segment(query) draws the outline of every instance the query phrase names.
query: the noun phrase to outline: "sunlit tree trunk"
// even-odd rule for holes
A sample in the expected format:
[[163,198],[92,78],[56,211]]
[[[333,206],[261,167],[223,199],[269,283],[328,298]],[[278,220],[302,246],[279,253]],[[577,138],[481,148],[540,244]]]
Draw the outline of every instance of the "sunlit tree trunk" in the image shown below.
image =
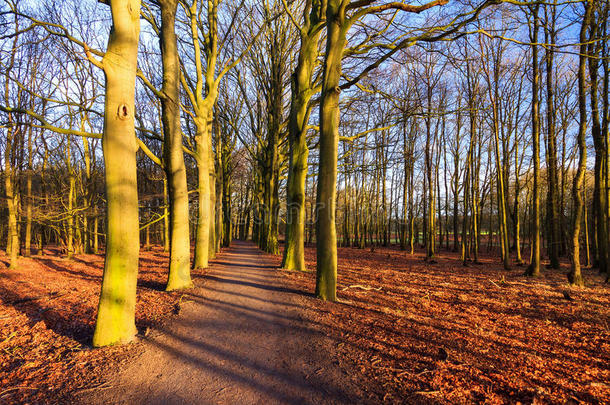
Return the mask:
[[515,140],[515,189],[513,215],[514,231],[514,244],[516,252],[516,262],[517,266],[522,266],[523,264],[521,249],[520,232],[520,200],[519,196],[521,190],[519,174],[519,153],[518,142],[519,141]]
[[[89,141],[87,137],[82,137],[85,162],[85,176],[87,183],[85,194],[85,202],[88,206],[83,219],[83,228],[85,232],[85,253],[92,253],[92,239],[94,236],[92,233],[92,228],[91,217],[93,210],[95,191],[95,185],[92,180],[91,165],[91,159]],[[83,120],[81,120],[81,130],[84,130],[83,126]]]
[[14,186],[14,170],[12,166],[11,159],[12,152],[15,139],[15,130],[14,126],[10,126],[7,131],[5,154],[5,164],[4,173],[5,191],[8,214],[7,239],[7,253],[10,263],[9,268],[16,268],[20,247],[17,223],[17,193]]
[[[606,143],[606,135],[603,130],[600,115],[600,104],[598,88],[599,86],[599,59],[601,45],[599,41],[600,31],[600,26],[592,14],[590,25],[591,38],[594,42],[588,44],[587,55],[591,56],[588,58],[590,82],[590,90],[591,118],[592,126],[591,131],[595,152],[594,175],[593,210],[595,237],[596,242],[595,265],[601,273],[606,273],[608,264],[608,245],[606,199],[605,183],[604,174],[606,167],[606,160],[608,152],[608,147]],[[592,2],[590,7],[595,7],[596,3]],[[601,22],[601,11],[599,21]]]
[[589,243],[589,232],[588,207],[587,192],[586,169],[583,178],[583,211],[584,231],[585,253],[585,267],[591,267],[591,261]]
[[[66,240],[67,256],[68,259],[72,259],[74,254],[74,238],[75,218],[73,214],[75,195],[75,177],[71,163],[68,164],[69,178],[68,201],[67,210],[68,208],[68,214],[66,222],[67,234]],[[69,149],[68,147],[67,156],[68,162],[71,158],[70,147]]]
[[179,68],[177,42],[175,31],[175,21],[177,5],[177,0],[160,0],[161,14],[161,49],[163,68],[163,81],[162,116],[164,139],[165,168],[168,180],[170,207],[170,263],[168,279],[166,287],[167,291],[192,287],[189,264],[190,260],[189,215],[186,173],[182,144],[182,133],[180,125]]
[[470,128],[470,139],[465,164],[465,173],[463,185],[463,195],[464,193],[463,204],[462,233],[461,238],[461,258],[463,265],[467,265],[468,260],[470,260],[469,238],[468,233],[470,230],[470,225],[472,214],[470,211],[470,205],[471,196],[470,189],[472,166],[472,152],[474,145],[474,128],[473,112],[471,112],[470,121],[471,121]]
[[208,143],[208,151],[209,187],[209,193],[210,197],[209,210],[209,236],[208,255],[209,259],[214,259],[216,256],[216,181],[215,158],[212,145],[212,137],[210,136],[207,141]]
[[210,245],[210,187],[209,152],[207,137],[211,136],[210,132],[207,130],[209,122],[206,118],[198,116],[195,120],[197,131],[195,157],[197,162],[198,184],[198,195],[197,218],[193,269],[199,269],[208,268]]
[[428,114],[425,120],[426,131],[425,152],[425,171],[427,190],[427,200],[425,205],[426,209],[424,216],[425,222],[425,233],[426,259],[433,260],[435,256],[435,238],[436,234],[435,217],[435,182],[433,166],[433,152],[435,141],[432,137],[431,131],[432,95],[432,89],[428,82],[427,97],[427,108]]
[[500,148],[500,141],[499,92],[498,88],[500,77],[500,54],[497,55],[492,51],[493,64],[492,68],[494,72],[489,72],[486,64],[484,63],[488,85],[488,92],[492,108],[494,147],[496,166],[496,173],[498,200],[498,217],[500,232],[500,244],[504,269],[510,269],[510,261],[508,241],[507,209],[505,190],[506,192],[504,173],[501,157]]
[[[549,238],[548,239],[548,254],[551,268],[558,269],[559,265],[560,239],[558,195],[558,188],[559,186],[557,164],[557,147],[554,91],[555,87],[554,76],[554,50],[552,45],[545,48],[547,106],[546,110],[547,116],[547,146],[546,150],[547,154],[546,161],[548,185],[547,198],[547,225]],[[555,24],[556,18],[556,7],[551,5],[550,7],[545,6],[546,23],[544,31],[545,33],[545,43],[554,45],[556,38]]]
[[481,161],[481,131],[479,127],[475,132],[475,150],[474,148],[475,155],[472,162],[473,166],[471,199],[472,201],[472,240],[471,244],[472,248],[473,263],[479,263],[480,230],[482,200],[480,194],[479,181]]
[[104,131],[102,140],[105,168],[107,211],[106,256],[96,324],[93,339],[93,345],[98,347],[132,340],[136,333],[135,318],[136,289],[139,252],[139,227],[136,158],[137,149],[134,124],[135,100],[135,84],[140,21],[140,0],[113,0],[110,5],[112,13],[113,27],[110,32],[107,50],[102,62],[106,79],[106,94],[104,116]]
[[526,275],[536,277],[540,275],[540,189],[540,128],[539,105],[539,86],[540,76],[538,54],[538,46],[536,45],[538,41],[539,21],[538,11],[540,6],[537,4],[530,7],[532,13],[533,25],[531,34],[532,46],[532,72],[533,76],[532,89],[532,132],[533,154],[533,192],[532,233],[532,254],[531,262],[526,271]]
[[163,200],[164,204],[163,209],[163,244],[164,252],[169,252],[170,248],[169,247],[170,243],[169,230],[169,208],[167,180],[167,177],[163,177]]
[[459,104],[456,120],[456,131],[455,148],[452,152],[452,156],[454,163],[454,168],[451,183],[453,198],[453,251],[457,252],[459,248],[459,238],[458,234],[459,230],[459,200],[460,158],[460,146],[462,123],[462,115],[460,109],[461,103]]
[[99,250],[99,239],[98,235],[99,229],[99,220],[97,211],[97,207],[94,207],[94,211],[93,212],[94,216],[93,233],[92,238],[93,236],[93,242],[92,253],[94,254],[98,254]]
[[[20,245],[17,221],[17,203],[18,191],[15,187],[15,170],[13,166],[12,158],[15,149],[16,139],[18,130],[12,113],[8,113],[8,124],[6,127],[6,138],[4,152],[4,173],[5,196],[7,207],[7,241],[6,252],[9,259],[9,268],[13,269],[17,267]],[[9,93],[10,78],[8,73],[14,64],[17,48],[17,42],[18,36],[15,36],[12,45],[12,49],[6,70],[4,92],[4,100],[8,106],[10,104]]]
[[590,1],[586,0],[584,4],[585,12],[580,31],[580,46],[578,72],[578,101],[580,116],[578,136],[577,140],[578,144],[579,157],[577,171],[573,181],[572,194],[574,202],[574,213],[572,231],[572,262],[570,271],[568,277],[569,283],[573,285],[584,286],[584,281],[581,273],[580,258],[580,232],[583,210],[583,203],[582,192],[586,167],[586,160],[587,156],[586,143],[587,110],[586,103],[586,77],[587,29],[591,21],[592,9],[592,5]]
[[305,186],[307,174],[307,167],[309,151],[306,138],[310,107],[310,100],[314,93],[312,77],[318,54],[318,42],[322,27],[323,11],[321,2],[316,0],[306,2],[303,18],[304,22],[303,26],[299,27],[301,43],[296,67],[292,77],[292,96],[288,126],[289,148],[289,167],[287,185],[287,201],[286,242],[282,262],[282,267],[291,270],[305,271],[304,251],[305,235]]
[[222,164],[222,210],[222,246],[226,247],[230,246],[233,236],[232,202],[231,199],[232,193],[231,174],[229,166],[231,165],[230,158],[231,160],[232,145],[222,142],[222,156],[221,160]]
[[216,220],[215,214],[219,215],[223,213],[215,209],[221,204],[216,204],[215,161],[211,140],[213,130],[214,114],[214,106],[218,97],[218,89],[219,81],[228,69],[219,69],[218,64],[218,0],[211,0],[207,2],[207,20],[201,21],[202,9],[198,0],[193,0],[188,8],[192,44],[194,52],[194,64],[196,77],[195,81],[187,81],[184,75],[181,76],[183,87],[189,97],[194,113],[194,121],[196,128],[194,156],[197,162],[198,180],[197,186],[198,192],[198,207],[197,224],[195,232],[195,252],[193,268],[206,268],[210,257],[214,257],[220,241],[216,233],[217,226],[222,226],[221,222]]
[[33,203],[32,184],[32,174],[33,168],[32,163],[33,153],[32,142],[33,128],[28,128],[28,157],[26,179],[26,226],[25,230],[24,253],[23,253],[25,257],[29,257],[31,254],[32,226],[32,207]]
[[316,296],[325,300],[336,301],[337,265],[337,248],[335,218],[338,141],[340,80],[342,55],[346,42],[346,29],[344,25],[345,11],[341,1],[337,0],[329,0],[327,5],[326,22],[327,33],[326,50],[323,72],[323,80],[320,105],[320,139],[318,189],[317,193],[316,210],[317,219],[316,224],[317,260],[316,285]]
[[216,137],[215,163],[216,175],[216,186],[215,190],[216,194],[215,201],[215,252],[220,252],[221,247],[224,236],[223,232],[224,230],[224,215],[222,203],[224,192],[223,153],[222,155],[223,143],[220,125],[218,125],[218,119],[214,119],[214,133]]

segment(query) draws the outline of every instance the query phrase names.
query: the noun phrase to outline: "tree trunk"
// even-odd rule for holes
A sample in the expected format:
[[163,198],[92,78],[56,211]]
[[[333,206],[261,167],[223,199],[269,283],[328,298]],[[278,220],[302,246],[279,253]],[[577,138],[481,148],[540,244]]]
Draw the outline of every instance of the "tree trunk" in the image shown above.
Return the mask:
[[578,78],[578,98],[580,117],[578,139],[579,160],[576,174],[573,181],[572,195],[574,202],[574,210],[572,238],[572,262],[570,271],[568,277],[569,283],[573,285],[584,286],[584,281],[581,273],[580,258],[580,229],[582,220],[583,206],[582,191],[586,166],[586,159],[587,155],[586,144],[586,131],[587,119],[586,96],[586,76],[587,32],[587,28],[590,24],[592,11],[592,5],[589,0],[584,2],[585,12],[580,31],[580,44]]
[[316,287],[316,297],[326,300],[336,301],[337,265],[337,249],[335,217],[338,142],[340,79],[343,50],[346,43],[346,30],[344,26],[345,10],[341,8],[341,0],[329,0],[327,5],[326,22],[327,31],[326,54],[323,70],[323,80],[320,107],[320,135],[319,170],[316,211],[317,217],[316,226],[317,256]]
[[516,138],[515,143],[515,185],[514,208],[513,216],[514,230],[513,229],[514,235],[514,243],[516,251],[516,262],[517,266],[522,266],[523,264],[521,249],[520,232],[520,204],[519,195],[521,190],[519,174],[519,154],[518,141]]
[[[72,260],[74,253],[74,237],[75,219],[73,213],[74,204],[75,186],[75,177],[71,167],[67,168],[70,172],[69,179],[68,206],[67,228],[67,258]],[[68,151],[68,159],[71,159],[69,149]]]
[[203,269],[208,267],[210,244],[210,181],[209,160],[208,139],[211,135],[209,129],[209,122],[206,118],[202,118],[204,114],[199,114],[195,120],[197,129],[195,154],[197,163],[198,183],[198,196],[197,217],[195,247],[193,269]]
[[104,128],[102,143],[105,167],[107,210],[107,223],[106,256],[96,324],[92,344],[97,347],[130,341],[136,335],[135,318],[136,288],[139,253],[139,227],[136,158],[137,149],[134,124],[135,98],[135,83],[137,64],[137,52],[140,23],[140,0],[113,0],[110,4],[114,26],[110,32],[107,51],[103,59],[103,64],[106,80],[106,90]]
[[93,252],[94,254],[98,254],[99,250],[99,242],[98,233],[99,229],[98,228],[99,220],[97,212],[97,207],[95,207],[94,210],[94,215],[93,236]]
[[[600,273],[606,273],[608,264],[608,245],[606,200],[605,182],[604,175],[606,164],[606,159],[608,152],[608,147],[605,141],[606,135],[603,131],[600,118],[598,89],[599,83],[599,63],[598,59],[600,48],[600,44],[596,42],[588,45],[587,55],[593,56],[588,59],[590,80],[590,92],[591,116],[592,126],[591,131],[595,152],[594,177],[593,210],[595,225],[595,236],[596,244],[595,266],[599,268]],[[591,40],[597,40],[599,28],[597,22],[592,18],[590,24]]]
[[169,205],[168,196],[167,177],[163,177],[163,198],[164,202],[163,213],[163,244],[164,252],[170,252],[169,244],[170,246],[169,227]]
[[[538,46],[532,45],[532,71],[533,75],[532,94],[532,117],[533,159],[534,171],[533,187],[532,238],[532,257],[531,262],[526,271],[526,275],[536,277],[540,275],[540,204],[539,189],[540,185],[539,181],[540,177],[540,128],[539,105],[539,83],[540,77],[538,55]],[[534,22],[533,27],[533,32],[531,36],[532,42],[534,45],[538,42],[539,19],[538,14],[539,6],[538,4],[531,7]]]
[[304,15],[306,25],[301,28],[301,44],[296,68],[292,77],[292,96],[289,120],[289,166],[287,186],[287,203],[286,242],[282,262],[282,267],[289,270],[305,271],[304,251],[305,235],[305,188],[307,173],[307,166],[309,151],[306,140],[307,124],[309,117],[309,103],[313,94],[312,83],[312,77],[318,54],[318,42],[321,30],[320,23],[323,11],[318,1],[313,1],[313,6],[308,18]]
[[[4,166],[5,197],[7,205],[8,216],[7,221],[7,237],[6,252],[9,259],[9,269],[17,268],[17,264],[20,247],[19,236],[17,222],[17,204],[18,190],[15,189],[15,175],[16,169],[13,168],[12,159],[14,153],[17,134],[17,130],[11,113],[8,113],[8,123],[6,134],[6,145],[4,151]],[[7,105],[9,102],[9,87],[10,79],[8,73],[10,69],[6,69],[4,96]],[[17,42],[17,36],[15,36],[9,63],[9,67],[13,66],[15,58]]]
[[4,174],[6,199],[8,212],[7,241],[7,253],[10,263],[9,268],[13,269],[17,267],[17,263],[19,252],[20,244],[17,223],[17,192],[14,186],[14,170],[11,163],[11,159],[15,138],[15,131],[14,126],[10,126],[7,131],[5,154],[5,165]]
[[208,255],[209,259],[214,259],[216,256],[216,180],[215,157],[212,145],[212,139],[210,135],[207,140],[208,144],[208,153],[209,185],[210,205],[209,220],[209,238]]
[[190,258],[189,213],[186,174],[182,145],[182,133],[180,125],[179,72],[177,41],[175,31],[175,21],[177,5],[177,0],[161,0],[160,4],[161,12],[161,48],[163,68],[163,97],[161,101],[164,139],[165,168],[168,180],[170,208],[170,263],[168,279],[166,287],[166,291],[192,287],[189,264]]
[[[560,235],[559,222],[558,189],[557,147],[555,117],[554,90],[555,86],[553,74],[554,50],[552,46],[545,48],[547,104],[547,156],[546,160],[548,184],[547,201],[547,225],[549,238],[548,239],[548,254],[551,268],[558,269],[559,265]],[[545,28],[545,42],[548,44],[554,44],[556,35],[555,28],[555,6],[545,6],[546,21]]]
[[31,254],[32,226],[32,204],[33,206],[32,197],[33,199],[32,190],[32,169],[33,171],[32,162],[32,136],[33,128],[28,128],[28,158],[26,180],[26,226],[25,230],[24,253],[24,257],[29,257]]
[[218,124],[218,119],[214,120],[216,140],[215,163],[216,176],[215,191],[216,194],[215,199],[215,244],[214,248],[216,253],[220,252],[221,245],[223,240],[223,221],[224,215],[222,203],[224,192],[223,186],[224,182],[223,175],[224,177],[223,167],[222,150],[223,146],[220,127]]

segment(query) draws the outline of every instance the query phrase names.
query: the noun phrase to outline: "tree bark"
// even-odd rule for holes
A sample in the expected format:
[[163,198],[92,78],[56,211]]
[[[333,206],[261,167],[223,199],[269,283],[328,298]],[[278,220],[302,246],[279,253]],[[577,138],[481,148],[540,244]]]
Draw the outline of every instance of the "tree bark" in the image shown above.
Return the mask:
[[210,179],[209,160],[208,139],[211,135],[209,128],[209,120],[202,115],[198,114],[195,120],[197,130],[195,155],[197,163],[198,183],[198,199],[196,232],[194,258],[193,269],[203,269],[208,267],[210,247],[210,199]]
[[[540,199],[539,194],[540,180],[540,128],[539,105],[539,83],[540,77],[538,55],[538,46],[532,45],[532,72],[533,76],[532,91],[532,131],[534,176],[533,181],[533,202],[532,223],[533,227],[532,232],[532,254],[531,262],[526,271],[526,275],[536,277],[540,275]],[[531,37],[533,44],[538,42],[539,20],[538,14],[539,6],[538,4],[531,7],[533,18],[533,31]]]
[[135,100],[135,83],[137,64],[137,53],[140,25],[140,0],[113,0],[110,5],[112,13],[113,25],[109,38],[107,51],[102,61],[106,80],[106,93],[103,137],[102,142],[105,167],[107,214],[106,256],[96,324],[92,344],[97,347],[130,341],[136,335],[135,316],[136,289],[139,253],[139,227],[136,158],[137,149],[134,122]]
[[582,190],[586,168],[586,159],[587,155],[586,144],[586,131],[587,119],[586,96],[586,76],[587,30],[591,20],[592,10],[592,3],[588,0],[584,1],[585,12],[580,31],[580,44],[578,75],[578,100],[580,116],[578,138],[579,161],[576,174],[573,181],[572,194],[574,202],[574,212],[572,232],[572,259],[571,268],[568,276],[568,280],[572,285],[583,286],[584,282],[581,272],[580,259],[580,232],[583,210]]
[[161,101],[164,142],[165,167],[169,186],[170,216],[170,264],[166,291],[192,287],[189,264],[190,260],[189,214],[186,174],[182,145],[182,133],[180,125],[179,68],[177,42],[175,31],[175,21],[177,5],[177,0],[161,0],[160,4],[161,12],[161,32],[160,36],[163,70],[163,96]]
[[[281,266],[286,269],[302,271],[306,270],[304,256],[305,230],[305,185],[307,176],[309,151],[306,138],[310,107],[310,100],[314,92],[312,88],[312,77],[318,54],[318,42],[321,31],[322,9],[320,0],[313,0],[305,7],[304,18],[305,23],[300,29],[301,44],[296,67],[292,77],[292,96],[289,120],[289,167],[287,185],[287,203],[286,242]],[[308,6],[312,8],[308,17],[306,13]]]
[[[554,92],[555,86],[553,73],[554,65],[554,50],[552,46],[545,47],[546,77],[547,103],[547,157],[546,161],[548,185],[547,200],[547,226],[549,238],[548,239],[548,254],[551,268],[558,269],[559,265],[560,237],[559,220],[558,191],[557,148],[555,116]],[[546,15],[547,15],[545,27],[545,42],[548,44],[555,44],[555,6],[545,6]]]
[[346,42],[346,30],[343,25],[345,17],[345,11],[341,1],[337,0],[329,0],[327,5],[326,22],[327,31],[326,54],[323,70],[323,80],[320,107],[320,135],[319,172],[316,205],[316,236],[317,248],[316,297],[326,300],[336,301],[337,266],[337,248],[335,218],[336,194],[337,160],[339,132],[339,105],[341,66],[343,52]]

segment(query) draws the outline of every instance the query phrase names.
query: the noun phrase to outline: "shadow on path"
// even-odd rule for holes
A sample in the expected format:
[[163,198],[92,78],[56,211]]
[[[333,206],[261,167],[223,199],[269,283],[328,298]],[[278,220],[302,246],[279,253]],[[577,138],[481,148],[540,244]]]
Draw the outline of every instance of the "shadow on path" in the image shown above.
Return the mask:
[[203,277],[197,280],[205,285],[186,292],[183,302],[187,303],[179,317],[153,332],[144,345],[144,353],[111,381],[112,389],[94,392],[89,398],[79,398],[83,403],[176,404],[204,404],[228,403],[233,404],[270,403],[329,404],[362,402],[363,395],[337,363],[332,340],[313,328],[303,320],[301,307],[303,298],[312,294],[285,286],[268,258],[253,245],[245,242],[235,242],[232,247],[220,254]]

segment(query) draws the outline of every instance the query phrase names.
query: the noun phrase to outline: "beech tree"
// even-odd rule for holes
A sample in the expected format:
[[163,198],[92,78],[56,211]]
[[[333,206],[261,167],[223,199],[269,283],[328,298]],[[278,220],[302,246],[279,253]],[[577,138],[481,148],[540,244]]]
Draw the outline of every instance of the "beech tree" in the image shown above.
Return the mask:
[[179,96],[180,72],[175,24],[178,0],[159,0],[157,4],[160,8],[161,17],[160,38],[163,72],[163,83],[161,103],[164,140],[164,155],[166,175],[168,179],[168,187],[170,202],[170,261],[168,281],[166,287],[167,291],[191,287],[192,283],[190,275],[190,248],[189,225],[188,192],[180,120],[180,101]]
[[136,162],[135,155],[138,149],[135,133],[135,85],[137,65],[137,55],[140,25],[140,0],[112,0],[110,4],[113,26],[109,36],[107,50],[100,64],[106,77],[106,93],[104,113],[104,131],[102,139],[105,168],[105,184],[107,204],[106,256],[97,319],[93,339],[93,346],[102,346],[130,341],[136,335],[135,316],[136,289],[139,254],[139,230]]
[[287,192],[286,242],[283,254],[282,267],[291,270],[305,271],[304,249],[305,237],[305,184],[307,175],[309,150],[307,143],[308,122],[312,106],[310,101],[316,92],[313,76],[319,53],[318,44],[324,23],[326,4],[326,0],[306,0],[302,10],[302,24],[297,20],[288,7],[285,0],[282,0],[286,11],[297,28],[300,39],[300,44],[297,64],[291,78],[292,93],[290,111],[288,122],[289,160]]
[[[8,215],[7,220],[7,246],[6,250],[9,257],[9,268],[16,268],[20,246],[19,235],[17,225],[17,196],[14,185],[15,178],[13,166],[13,161],[16,139],[16,134],[17,128],[14,124],[13,112],[7,112],[8,121],[5,146],[4,151],[4,174],[5,198],[7,206]],[[10,81],[7,73],[14,67],[16,55],[18,38],[16,35],[12,41],[12,49],[6,69],[4,88],[4,101],[8,106],[14,101],[10,99]],[[15,31],[19,29],[18,23],[16,18]]]
[[[326,32],[327,36],[320,103],[320,138],[319,171],[316,207],[316,236],[317,250],[316,295],[323,300],[336,300],[337,244],[335,220],[337,163],[339,115],[339,102],[341,71],[341,65],[348,32],[352,25],[364,16],[394,9],[409,12],[417,13],[445,3],[441,0],[435,0],[421,6],[414,6],[401,3],[386,3],[382,5],[372,6],[373,1],[352,2],[345,0],[328,0],[326,12]],[[371,70],[390,56],[391,51],[370,66],[365,71]],[[413,42],[415,38],[409,38],[393,48],[397,50]],[[352,85],[357,79],[352,79]]]
[[[591,1],[589,5],[592,10],[589,25],[590,42],[587,47],[587,57],[590,85],[589,95],[590,101],[591,123],[591,132],[595,153],[593,207],[594,211],[596,259],[595,264],[601,273],[610,274],[608,267],[609,259],[609,230],[608,177],[609,141],[608,137],[610,117],[608,95],[610,71],[608,61],[603,61],[608,55],[607,23],[609,6],[606,2],[598,1]],[[602,84],[600,93],[600,56],[602,60],[601,66],[603,73]]]
[[578,71],[578,86],[579,114],[578,147],[579,157],[578,161],[577,172],[574,177],[572,189],[572,197],[574,201],[574,213],[572,237],[572,261],[568,279],[571,284],[582,286],[584,283],[581,272],[580,257],[580,233],[583,210],[583,197],[581,191],[583,187],[586,167],[587,150],[585,137],[587,124],[586,87],[586,83],[587,43],[589,39],[587,33],[592,20],[593,7],[591,2],[588,0],[584,2],[584,16],[581,23],[579,39],[581,44],[580,49]]
[[531,105],[532,111],[532,137],[533,159],[533,206],[532,219],[533,223],[532,236],[533,241],[530,264],[526,271],[527,275],[535,277],[539,276],[540,272],[540,211],[540,200],[539,196],[540,180],[540,131],[539,98],[539,91],[540,75],[538,53],[538,38],[540,22],[539,17],[539,3],[529,7],[530,8],[532,23],[530,37],[532,44],[532,101]]

